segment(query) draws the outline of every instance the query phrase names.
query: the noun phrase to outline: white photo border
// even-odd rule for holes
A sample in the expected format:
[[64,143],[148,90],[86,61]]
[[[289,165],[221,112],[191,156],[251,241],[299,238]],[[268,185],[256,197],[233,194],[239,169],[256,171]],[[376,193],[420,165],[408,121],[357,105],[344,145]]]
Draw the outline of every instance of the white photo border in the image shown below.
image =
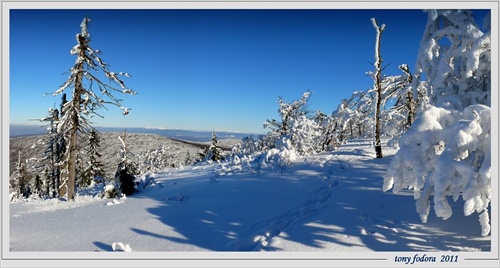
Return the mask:
[[[112,252],[9,252],[9,202],[8,198],[9,134],[9,11],[13,9],[432,9],[460,9],[490,9],[492,22],[492,69],[494,74],[492,78],[492,89],[498,89],[498,61],[499,5],[498,1],[367,1],[143,1],[0,1],[1,7],[1,80],[1,169],[2,175],[1,192],[2,204],[1,233],[2,237],[1,248],[1,267],[21,266],[26,267],[148,267],[185,266],[208,267],[251,267],[255,266],[276,267],[321,267],[344,266],[369,267],[396,267],[402,265],[394,262],[394,256],[422,254],[427,252],[327,252],[323,253],[297,252],[275,252],[271,253],[251,252],[132,252],[128,253]],[[492,184],[493,194],[491,198],[492,209],[491,214],[491,252],[459,252],[460,262],[452,266],[456,267],[499,267],[499,250],[498,245],[499,231],[498,218],[499,214],[498,189],[498,143],[498,102],[499,98],[497,90],[492,90],[492,157],[494,162],[492,166]],[[426,255],[440,256],[442,252],[433,252]],[[453,254],[448,251],[442,254]]]

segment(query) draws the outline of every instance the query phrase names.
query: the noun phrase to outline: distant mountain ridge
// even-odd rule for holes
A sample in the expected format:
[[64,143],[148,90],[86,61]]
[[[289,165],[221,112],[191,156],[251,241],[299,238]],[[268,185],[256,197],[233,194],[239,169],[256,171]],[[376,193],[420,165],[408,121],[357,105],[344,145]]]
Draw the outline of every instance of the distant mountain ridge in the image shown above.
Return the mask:
[[[171,129],[149,128],[129,128],[107,127],[96,127],[97,130],[101,132],[124,132],[125,130],[130,133],[155,134],[181,140],[196,142],[207,142],[211,141],[211,131],[199,131],[191,130]],[[46,127],[41,125],[10,125],[10,138],[16,137],[46,134]],[[247,136],[258,136],[259,134],[246,133],[226,131],[219,131],[215,130],[217,135],[218,139],[236,139],[240,140]]]

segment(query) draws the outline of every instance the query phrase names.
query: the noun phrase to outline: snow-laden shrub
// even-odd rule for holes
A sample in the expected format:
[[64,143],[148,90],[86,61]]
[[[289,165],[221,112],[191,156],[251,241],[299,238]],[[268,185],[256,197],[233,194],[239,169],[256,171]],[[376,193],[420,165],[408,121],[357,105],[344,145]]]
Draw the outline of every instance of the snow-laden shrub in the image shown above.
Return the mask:
[[247,170],[253,172],[263,167],[270,167],[283,169],[290,165],[299,156],[304,156],[330,149],[338,142],[335,133],[335,128],[337,120],[318,111],[314,116],[309,116],[310,112],[307,109],[307,105],[311,92],[303,92],[302,99],[288,103],[281,96],[278,100],[279,107],[278,112],[280,119],[269,119],[264,122],[264,128],[271,129],[268,133],[257,138],[249,137],[244,138],[241,143],[233,147],[229,160],[230,164],[235,171]]
[[135,176],[129,173],[127,168],[120,170],[118,174],[116,175],[115,180],[117,183],[119,187],[118,188],[120,192],[126,195],[131,195],[136,192],[135,183]]
[[437,216],[445,220],[452,216],[452,210],[446,196],[452,196],[455,202],[461,197],[465,201],[463,213],[467,216],[475,212],[480,213],[480,221],[483,236],[489,234],[490,228],[488,211],[491,195],[491,108],[480,104],[467,107],[463,112],[432,106],[418,117],[411,129],[400,139],[399,144],[401,148],[394,157],[384,180],[383,191],[391,189],[396,193],[405,188],[412,189],[416,200],[416,209],[424,223],[426,222],[430,211],[430,199],[433,194],[434,210]]
[[116,198],[118,195],[117,189],[114,184],[109,184],[105,186],[104,185],[103,194],[103,198]]
[[276,143],[275,148],[255,153],[251,155],[243,154],[234,154],[230,157],[228,162],[224,164],[218,172],[219,175],[231,174],[237,172],[244,172],[255,173],[259,172],[263,169],[282,170],[290,166],[294,160],[296,160],[299,156],[293,148],[291,141],[285,137],[280,139]]
[[106,180],[105,178],[98,176],[96,176],[92,181],[90,185],[84,188],[80,188],[75,195],[80,196],[91,196],[96,197],[103,198],[105,194]]
[[297,159],[298,155],[294,149],[292,145],[290,140],[286,138],[283,138],[278,141],[277,148],[270,149],[265,155],[265,157],[260,157],[260,167],[269,167],[283,169],[291,165],[291,162]]
[[18,193],[16,192],[10,192],[9,195],[9,201],[12,202],[13,202],[19,198],[18,195]]
[[137,191],[142,191],[147,188],[150,187],[159,186],[161,187],[162,186],[161,182],[157,182],[155,179],[155,174],[150,172],[147,172],[143,174],[135,181]]
[[291,120],[291,137],[290,141],[292,145],[290,149],[295,151],[299,155],[303,156],[312,154],[321,151],[322,147],[322,130],[320,126],[314,121],[310,119],[303,115]]
[[252,136],[248,136],[243,138],[241,142],[237,144],[233,147],[231,152],[231,156],[240,155],[240,156],[245,155],[251,155],[256,153],[261,152],[264,150],[264,145],[263,136],[261,136],[257,139]]

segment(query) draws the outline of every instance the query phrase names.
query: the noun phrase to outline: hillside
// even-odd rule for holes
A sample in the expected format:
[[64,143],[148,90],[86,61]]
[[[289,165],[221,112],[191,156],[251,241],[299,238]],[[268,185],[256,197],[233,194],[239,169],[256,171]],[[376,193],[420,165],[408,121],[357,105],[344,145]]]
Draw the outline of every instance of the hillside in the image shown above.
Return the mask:
[[[155,134],[126,133],[126,142],[128,147],[134,155],[139,155],[160,147],[168,146],[170,153],[174,156],[171,160],[173,164],[184,161],[188,152],[191,156],[195,156],[211,143],[201,143],[179,140]],[[21,158],[26,159],[43,157],[43,152],[46,146],[42,144],[37,145],[38,141],[43,140],[44,136],[40,135],[25,136],[10,138],[10,175],[12,175],[15,169],[19,151],[21,151]],[[113,178],[116,167],[119,160],[119,151],[122,145],[117,136],[123,136],[123,133],[111,132],[104,132],[99,134],[101,135],[101,160],[105,167],[104,168],[108,178]],[[221,147],[227,151],[239,140],[229,139],[220,141]],[[32,166],[35,162],[31,162],[28,166]]]

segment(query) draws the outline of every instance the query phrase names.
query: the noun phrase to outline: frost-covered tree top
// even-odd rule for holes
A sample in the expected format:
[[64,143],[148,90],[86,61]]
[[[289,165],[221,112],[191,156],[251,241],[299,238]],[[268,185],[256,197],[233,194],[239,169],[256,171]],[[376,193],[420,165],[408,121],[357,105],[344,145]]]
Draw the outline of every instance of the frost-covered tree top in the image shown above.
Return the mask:
[[491,69],[491,41],[490,32],[483,32],[477,24],[471,11],[465,10],[427,10],[428,16],[427,25],[421,42],[421,46],[416,64],[416,70],[414,83],[418,83],[424,73],[429,83],[430,96],[434,104],[440,103],[452,105],[459,110],[471,104],[481,104],[490,105],[491,101],[490,85]]
[[[67,80],[53,95],[61,94],[67,88],[76,86],[77,78],[79,74],[83,75],[84,80],[88,82],[81,93],[82,96],[83,114],[88,115],[100,115],[95,112],[99,108],[103,108],[105,104],[111,104],[117,106],[122,110],[124,115],[128,114],[130,109],[125,107],[121,104],[121,100],[112,95],[113,92],[119,92],[125,94],[133,95],[138,94],[133,90],[128,88],[120,77],[130,77],[130,74],[123,72],[114,72],[109,69],[109,65],[100,57],[101,51],[90,47],[90,35],[88,31],[88,25],[91,21],[89,17],[85,17],[80,25],[81,29],[80,33],[76,34],[76,38],[77,44],[71,49],[70,54],[77,56],[74,66],[70,70],[70,75]],[[102,71],[107,78],[119,88],[105,83],[98,75]],[[94,85],[98,86],[99,94],[94,89]]]
[[290,103],[283,99],[284,98],[279,97],[278,102],[279,107],[278,112],[281,118],[281,122],[274,119],[264,121],[264,128],[268,128],[281,135],[289,134],[292,119],[297,118],[302,115],[306,115],[310,112],[307,109],[308,100],[311,94],[311,91],[305,91],[300,99]]

